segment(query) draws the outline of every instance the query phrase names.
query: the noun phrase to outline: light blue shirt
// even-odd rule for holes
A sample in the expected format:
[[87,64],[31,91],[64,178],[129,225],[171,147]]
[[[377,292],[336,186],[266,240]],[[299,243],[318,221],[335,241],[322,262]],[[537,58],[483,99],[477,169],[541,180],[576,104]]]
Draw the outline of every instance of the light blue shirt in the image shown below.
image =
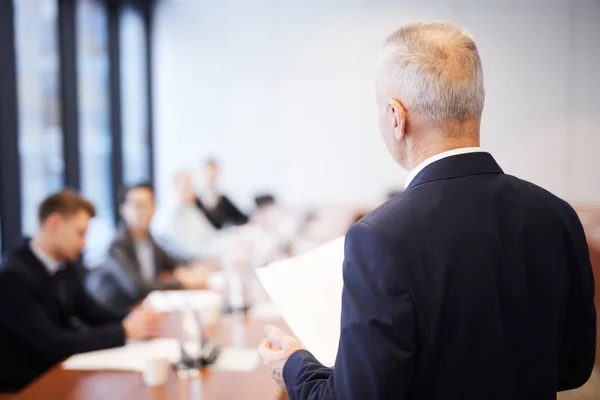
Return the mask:
[[156,270],[154,256],[153,246],[150,240],[135,241],[135,248],[136,254],[140,267],[140,273],[143,279],[147,282],[151,282],[155,281],[156,277]]

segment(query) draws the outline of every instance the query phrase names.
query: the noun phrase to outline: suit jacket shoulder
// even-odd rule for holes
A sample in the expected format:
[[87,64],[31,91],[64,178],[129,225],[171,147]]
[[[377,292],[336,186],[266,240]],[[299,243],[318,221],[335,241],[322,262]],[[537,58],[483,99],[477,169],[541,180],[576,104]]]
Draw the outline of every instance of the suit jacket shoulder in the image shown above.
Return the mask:
[[9,281],[13,282],[18,281],[24,288],[28,287],[40,291],[45,290],[44,283],[49,277],[40,262],[34,258],[32,254],[28,254],[24,251],[27,244],[23,244],[22,246],[8,254],[0,268],[0,282]]

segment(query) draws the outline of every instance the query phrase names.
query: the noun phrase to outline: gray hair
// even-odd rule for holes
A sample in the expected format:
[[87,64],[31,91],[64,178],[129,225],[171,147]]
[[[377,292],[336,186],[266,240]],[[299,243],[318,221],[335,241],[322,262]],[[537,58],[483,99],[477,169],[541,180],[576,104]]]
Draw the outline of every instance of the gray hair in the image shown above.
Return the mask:
[[401,100],[406,109],[415,111],[433,119],[448,118],[455,118],[461,121],[473,116],[480,116],[483,110],[484,96],[483,70],[476,44],[472,36],[465,30],[456,24],[447,22],[419,22],[405,25],[386,38],[383,47],[383,57],[377,76],[378,94],[382,102],[391,96]]

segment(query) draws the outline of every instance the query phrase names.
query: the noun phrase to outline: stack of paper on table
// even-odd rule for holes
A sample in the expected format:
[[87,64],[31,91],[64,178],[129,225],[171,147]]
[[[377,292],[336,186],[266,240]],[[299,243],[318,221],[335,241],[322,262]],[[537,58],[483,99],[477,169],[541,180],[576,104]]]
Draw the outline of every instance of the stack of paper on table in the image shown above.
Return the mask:
[[[175,339],[157,339],[150,341],[130,341],[123,347],[74,355],[61,364],[64,369],[76,370],[113,371],[134,371],[143,372],[146,361],[152,358],[166,358],[172,363],[176,363],[180,358],[180,351],[179,342]],[[260,359],[255,348],[224,348],[215,362],[210,368],[217,371],[240,372],[248,372],[257,368],[260,364]]]
[[179,290],[175,291],[155,291],[150,293],[144,301],[145,305],[149,306],[157,311],[166,312],[179,310],[183,310],[188,303],[194,308],[201,308],[207,305],[216,305],[221,303],[221,299],[219,295],[211,291],[205,290],[191,290],[187,291],[183,290]]
[[177,362],[180,358],[180,349],[178,339],[157,339],[150,341],[130,341],[123,347],[86,353],[75,355],[66,360],[62,365],[64,369],[89,370],[120,370],[143,371],[146,360],[150,358],[166,358],[171,362]]
[[263,302],[254,303],[248,312],[248,317],[255,320],[273,320],[281,317],[279,310],[272,302],[268,301],[261,301]]
[[334,365],[339,343],[341,311],[341,299],[343,284],[342,268],[344,257],[344,237],[340,237],[325,245],[300,256],[277,262],[257,271],[257,275],[267,293],[295,335],[303,344],[319,361],[328,366]]
[[239,372],[249,372],[255,370],[260,364],[260,358],[255,347],[251,348],[226,348],[222,350],[214,364],[210,365],[210,369],[214,371]]
[[220,296],[212,291],[203,290],[197,291],[155,291],[150,293],[144,301],[145,305],[157,311],[162,312],[180,311],[185,309],[186,305],[189,305],[199,313],[203,323],[210,325],[215,324],[219,320],[222,309],[222,300]]

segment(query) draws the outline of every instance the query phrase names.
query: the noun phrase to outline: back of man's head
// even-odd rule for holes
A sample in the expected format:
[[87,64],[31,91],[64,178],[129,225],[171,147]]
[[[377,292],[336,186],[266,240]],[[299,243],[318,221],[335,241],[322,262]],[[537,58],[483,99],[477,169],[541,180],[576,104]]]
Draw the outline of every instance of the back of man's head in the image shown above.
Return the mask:
[[479,118],[482,112],[484,103],[484,86],[482,65],[476,44],[472,36],[458,25],[447,22],[417,22],[403,26],[388,36],[383,45],[383,56],[377,76],[377,85],[379,101],[384,103],[390,96],[398,99],[409,112],[415,112],[433,120],[454,119],[460,121],[473,117]]
[[53,194],[43,200],[38,209],[38,219],[41,226],[52,216],[57,214],[63,217],[70,217],[82,211],[86,213],[90,219],[96,216],[96,211],[94,205],[76,192],[68,189],[65,189],[61,191]]
[[35,240],[48,255],[59,261],[77,261],[86,243],[86,236],[89,220],[96,215],[96,210],[92,203],[75,192],[70,190],[63,190],[49,196],[43,200],[38,209],[38,215],[40,226],[40,230]]

